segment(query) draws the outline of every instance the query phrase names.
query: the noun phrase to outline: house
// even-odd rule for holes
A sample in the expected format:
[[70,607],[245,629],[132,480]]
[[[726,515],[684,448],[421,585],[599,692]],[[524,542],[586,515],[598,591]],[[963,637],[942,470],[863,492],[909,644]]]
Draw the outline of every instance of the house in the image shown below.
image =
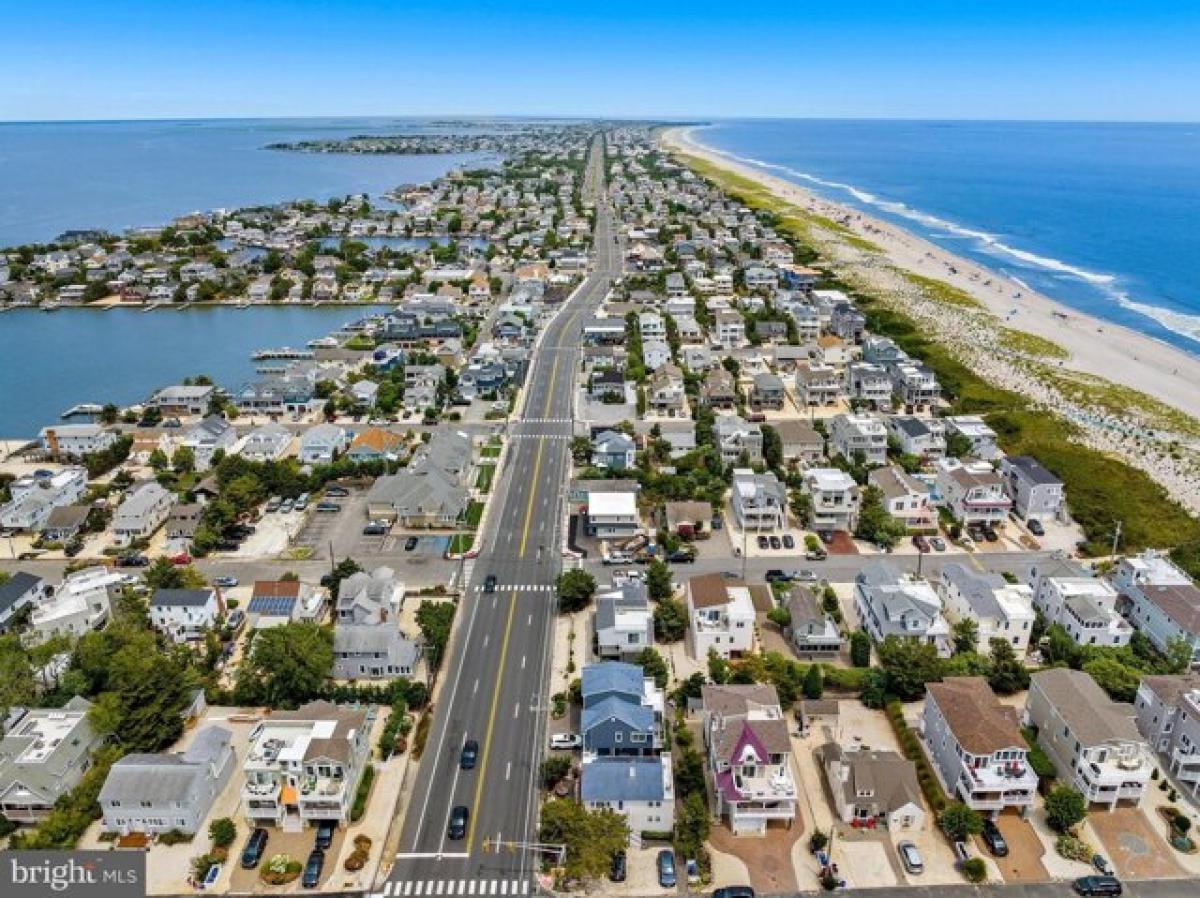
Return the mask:
[[1200,664],[1200,591],[1187,574],[1171,561],[1166,554],[1152,550],[1147,550],[1140,555],[1121,559],[1113,573],[1112,580],[1127,606],[1127,616],[1135,627],[1145,635],[1160,652],[1166,652],[1173,641],[1182,641],[1191,647],[1193,664]]
[[627,661],[633,661],[644,649],[654,644],[654,628],[652,612],[645,587],[642,583],[631,582],[615,590],[597,595],[594,623],[596,653],[600,658]]
[[155,628],[178,644],[203,639],[206,633],[214,629],[220,616],[224,614],[224,604],[218,592],[212,588],[207,587],[195,589],[156,589],[149,602],[150,622]]
[[111,608],[111,598],[126,582],[126,576],[102,566],[80,569],[69,574],[53,592],[46,591],[31,613],[30,623],[42,641],[56,635],[80,636],[103,625],[107,621]]
[[809,497],[811,505],[810,527],[817,531],[853,531],[856,524],[860,501],[858,486],[849,474],[839,468],[809,468],[803,473],[803,493]]
[[669,344],[664,340],[650,340],[642,343],[642,359],[647,369],[655,371],[672,362],[673,357]]
[[654,832],[671,832],[674,824],[674,800],[673,771],[669,755],[644,757],[614,757],[608,756],[585,758],[581,768],[578,800],[589,810],[609,809],[625,817],[631,833]]
[[797,364],[794,376],[797,394],[801,403],[808,407],[820,407],[836,405],[843,392],[843,382],[836,368],[829,364],[801,362]]
[[761,428],[757,423],[748,422],[737,414],[720,414],[715,417],[713,431],[723,464],[748,464],[753,465],[762,463],[763,435]]
[[314,394],[315,383],[304,376],[276,376],[248,383],[232,394],[231,398],[237,408],[243,413],[264,415],[307,414],[320,405]]
[[626,381],[625,376],[622,372],[611,369],[597,369],[591,373],[589,383],[589,396],[593,401],[608,402],[624,402],[626,397]]
[[328,464],[345,451],[349,444],[349,435],[343,427],[332,423],[323,423],[314,426],[305,431],[300,438],[299,457],[301,464],[311,465]]
[[201,522],[204,510],[204,505],[197,503],[177,504],[172,507],[166,522],[165,530],[168,541],[190,544],[197,528]]
[[414,675],[421,653],[421,643],[407,635],[400,629],[400,614],[404,597],[404,584],[398,581],[393,570],[387,567],[381,567],[369,574],[361,571],[344,580],[340,585],[334,612],[334,660],[333,677],[340,680],[385,679]]
[[1200,801],[1200,675],[1190,672],[1181,675],[1146,676],[1142,678],[1134,702],[1137,728],[1158,757],[1164,768],[1191,798],[1194,804]]
[[1089,576],[1055,576],[1043,574],[1034,581],[1033,605],[1044,616],[1047,626],[1060,625],[1077,645],[1119,646],[1128,645],[1134,629],[1116,610],[1118,594],[1115,588],[1106,581]]
[[741,314],[731,310],[723,310],[716,313],[715,318],[715,329],[714,333],[716,341],[726,350],[734,350],[747,344],[745,322]]
[[982,460],[993,460],[1002,454],[998,446],[996,432],[984,422],[981,416],[975,415],[948,416],[945,420],[947,435],[962,437],[969,446],[969,454]]
[[373,706],[359,707],[340,706],[316,700],[291,711],[275,711],[255,727],[250,734],[248,754],[243,764],[244,781],[241,802],[249,826],[276,826],[288,831],[327,819],[347,824],[359,782],[372,754],[370,736],[376,712]]
[[407,527],[452,527],[465,515],[469,500],[469,492],[455,477],[435,464],[413,465],[395,474],[378,478],[367,494],[367,512],[370,519],[397,522]]
[[355,435],[347,452],[347,457],[356,462],[378,460],[397,460],[404,450],[405,436],[381,428],[371,427]]
[[792,585],[787,593],[783,603],[789,613],[790,622],[787,628],[787,635],[797,654],[804,658],[825,659],[836,657],[841,651],[844,641],[839,626],[824,610],[815,593],[806,586]]
[[937,491],[943,503],[957,521],[964,526],[991,526],[1004,524],[1013,501],[1006,495],[1003,481],[988,462],[964,462],[956,458],[943,458],[934,463]]
[[17,571],[0,584],[0,633],[6,632],[15,617],[28,607],[48,596],[48,587],[42,578],[24,571]]
[[1110,810],[1123,801],[1139,804],[1149,784],[1155,764],[1150,748],[1134,724],[1136,714],[1134,705],[1114,702],[1087,672],[1062,667],[1038,671],[1032,675],[1024,712],[1024,721],[1036,731],[1038,744],[1054,764],[1060,778],[1083,795],[1089,804],[1107,805]]
[[9,485],[10,501],[0,507],[0,529],[42,532],[45,537],[45,528],[56,510],[73,505],[83,497],[87,488],[88,479],[86,469],[78,466],[68,466],[52,472],[39,470],[16,478]]
[[791,743],[786,719],[773,685],[706,685],[702,687],[702,732],[716,799],[714,811],[718,817],[726,817],[734,835],[765,835],[771,822],[783,822],[790,828],[797,812],[798,792],[792,768]]
[[246,609],[247,616],[254,629],[266,629],[291,622],[308,620],[319,621],[324,611],[324,595],[311,586],[294,579],[278,580],[256,580],[252,588],[251,597]]
[[942,420],[934,418],[920,418],[909,415],[895,415],[888,418],[886,424],[889,436],[897,443],[902,453],[925,460],[931,460],[943,457],[945,453],[945,425]]
[[656,756],[662,748],[664,703],[664,694],[638,665],[613,661],[583,666],[581,682],[582,707],[581,728],[585,753],[600,756]]
[[760,532],[786,528],[787,490],[772,471],[760,475],[749,468],[738,468],[733,471],[731,505],[740,530]]
[[184,432],[180,444],[191,449],[194,455],[196,470],[205,471],[212,465],[214,454],[219,450],[226,454],[231,452],[238,439],[234,426],[219,415],[214,414],[207,416],[195,425]]
[[927,581],[899,571],[887,561],[874,561],[866,564],[855,578],[854,601],[860,621],[874,642],[878,643],[890,636],[933,644],[941,657],[949,657],[952,649],[949,626],[942,612],[942,603],[937,593]]
[[656,370],[650,379],[647,393],[648,409],[657,414],[669,417],[678,417],[683,415],[685,404],[685,395],[682,371],[673,364],[666,364]]
[[1013,509],[1022,520],[1036,519],[1041,521],[1062,520],[1066,514],[1063,482],[1030,456],[1007,456],[1000,461],[1000,471],[1008,495],[1013,503]]
[[911,408],[921,408],[934,405],[940,397],[941,390],[935,374],[930,368],[923,364],[909,360],[894,362],[887,368],[892,381],[893,390],[902,404]]
[[123,835],[138,833],[153,835],[176,831],[189,835],[198,834],[214,803],[230,779],[236,764],[231,732],[224,727],[210,726],[199,731],[186,750],[180,753],[164,754],[133,753],[124,756],[112,765],[98,798],[104,822],[102,830]]
[[852,399],[856,399],[878,410],[887,410],[891,408],[893,396],[892,381],[887,369],[881,365],[866,361],[855,361],[847,365],[845,381],[847,394]]
[[708,372],[701,387],[700,396],[703,403],[711,408],[730,410],[736,408],[738,397],[738,392],[735,379],[731,373],[722,367],[716,367]]
[[148,539],[166,520],[176,497],[156,481],[149,480],[135,486],[116,510],[111,525],[111,529],[118,543],[126,545],[136,540]]
[[59,799],[75,787],[91,765],[91,755],[104,741],[90,726],[88,715],[92,703],[76,695],[61,708],[38,709],[30,710],[10,724],[0,740],[0,814],[16,824],[36,823],[50,814]]
[[684,345],[681,350],[683,363],[689,371],[696,373],[709,370],[718,367],[714,354],[710,346],[704,345]]
[[707,538],[707,530],[713,517],[713,508],[711,503],[696,501],[669,501],[664,503],[664,514],[667,530],[685,540],[689,541],[699,538]]
[[749,588],[743,582],[726,579],[721,572],[690,577],[685,590],[689,625],[689,643],[694,659],[706,659],[712,650],[721,658],[736,657],[753,649],[754,641],[755,609]]
[[786,394],[783,381],[778,375],[768,372],[754,374],[751,396],[751,404],[757,408],[783,409]]
[[115,445],[120,435],[114,430],[109,430],[95,424],[67,424],[44,428],[39,433],[40,448],[54,458],[80,458],[87,455],[103,451]]
[[628,539],[641,532],[641,524],[634,492],[589,492],[586,502],[586,530],[589,535],[600,538],[615,539]]
[[623,470],[634,467],[636,452],[636,445],[631,437],[619,431],[605,430],[596,435],[592,442],[591,464],[596,467],[612,470]]
[[829,422],[830,450],[832,454],[841,455],[846,461],[854,463],[861,458],[861,463],[871,467],[887,464],[888,437],[886,428],[880,419],[866,413],[835,415]]
[[927,683],[925,703],[920,725],[926,748],[943,787],[952,800],[958,800],[977,811],[994,814],[1009,808],[1016,808],[1023,814],[1032,808],[1039,779],[1028,762],[1028,747],[1021,733],[1016,710],[1000,702],[983,677],[950,677],[939,683]]
[[835,742],[829,742],[817,748],[817,755],[825,774],[837,817],[844,823],[867,828],[885,828],[893,832],[921,829],[926,818],[914,762],[892,751],[844,748]]
[[176,385],[161,389],[149,400],[148,405],[159,410],[163,416],[202,415],[206,413],[216,394],[216,389],[211,385]]
[[355,382],[351,385],[348,392],[355,405],[369,408],[373,406],[379,389],[379,384],[370,380],[364,379]]
[[797,419],[784,419],[771,423],[780,439],[783,460],[790,465],[810,465],[820,462],[824,457],[825,440],[810,422]]
[[43,540],[65,544],[71,542],[80,536],[86,525],[92,509],[87,505],[67,505],[56,507],[52,510],[42,526],[41,533]]
[[975,620],[977,627],[977,646],[979,651],[987,652],[992,639],[1000,639],[1010,644],[1018,658],[1023,658],[1028,649],[1031,630],[1035,618],[1032,590],[1028,585],[1010,584],[998,574],[978,572],[962,563],[954,562],[943,566],[937,580],[937,589],[944,605],[946,615],[952,624],[965,620]]
[[872,469],[868,474],[868,485],[876,487],[882,495],[883,506],[890,516],[903,524],[911,532],[937,532],[937,513],[931,502],[930,487],[895,464]]
[[242,457],[253,462],[265,462],[278,460],[285,455],[293,439],[292,433],[285,427],[276,423],[269,423],[251,431],[243,440],[238,453]]

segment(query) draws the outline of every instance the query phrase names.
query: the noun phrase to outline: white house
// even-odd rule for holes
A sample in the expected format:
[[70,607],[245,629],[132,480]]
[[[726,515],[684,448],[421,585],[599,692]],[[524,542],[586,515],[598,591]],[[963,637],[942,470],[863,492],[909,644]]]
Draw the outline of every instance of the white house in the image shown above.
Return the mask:
[[888,431],[879,418],[867,413],[835,415],[829,422],[830,451],[832,455],[840,455],[848,461],[854,462],[859,456],[867,466],[879,466],[887,463]]
[[305,431],[300,440],[299,457],[301,464],[317,465],[330,463],[348,447],[350,440],[349,434],[345,428],[333,423],[323,423],[314,426]]
[[277,460],[285,455],[294,437],[288,429],[277,423],[269,423],[253,430],[245,436],[237,451],[240,456],[251,461],[264,462]]
[[1031,630],[1035,618],[1032,589],[1026,585],[1010,584],[1000,575],[976,571],[961,562],[944,565],[937,580],[939,594],[944,604],[946,614],[951,623],[974,619],[978,628],[977,648],[981,652],[988,652],[991,639],[1001,639],[1011,645],[1017,657],[1023,658],[1028,649]]
[[861,623],[874,642],[881,642],[889,636],[929,643],[936,647],[940,656],[949,657],[952,650],[949,625],[944,616],[940,597],[927,581],[899,571],[887,561],[874,561],[866,564],[855,578],[854,603]]
[[167,518],[176,497],[156,481],[150,479],[134,487],[117,509],[112,520],[111,528],[118,542],[122,544],[127,544],[136,540],[149,538]]
[[637,508],[636,494],[632,492],[593,492],[588,493],[586,511],[586,529],[589,534],[596,537],[613,539],[630,538],[638,534],[642,530]]
[[586,757],[581,769],[579,791],[580,802],[589,810],[609,809],[625,817],[631,833],[654,832],[669,832],[673,829],[675,800],[672,767],[669,754],[643,757],[603,756]]
[[1189,672],[1181,675],[1145,676],[1140,683],[1135,700],[1137,727],[1174,779],[1195,804],[1200,801],[1200,675]]
[[726,579],[722,573],[715,572],[690,578],[686,588],[686,601],[688,612],[690,645],[694,659],[706,659],[711,649],[721,658],[735,657],[754,648],[755,609],[749,588],[743,583]]
[[858,486],[849,474],[839,468],[810,468],[803,473],[803,491],[811,500],[812,512],[810,524],[813,529],[819,531],[852,531],[856,524],[860,502],[860,496]]
[[210,415],[185,431],[181,440],[181,445],[186,446],[193,451],[197,471],[205,471],[211,466],[213,457],[218,449],[228,454],[237,443],[237,434],[232,424],[219,415]]
[[218,618],[223,612],[223,603],[215,588],[206,587],[195,589],[157,589],[150,599],[149,608],[151,625],[179,644],[202,639],[207,632],[215,628]]
[[66,424],[43,428],[39,435],[41,449],[54,456],[80,457],[108,449],[118,441],[119,433],[94,424]]
[[1167,555],[1158,551],[1148,550],[1138,556],[1122,558],[1113,573],[1113,583],[1128,603],[1128,615],[1135,627],[1150,639],[1158,651],[1165,651],[1172,641],[1182,640],[1192,648],[1193,664],[1200,663],[1200,591],[1187,574],[1171,561]]
[[88,481],[86,469],[82,467],[68,466],[49,473],[40,472],[24,475],[12,481],[9,486],[10,501],[0,507],[0,528],[13,530],[36,531],[43,529],[55,509],[68,506],[80,500],[85,493]]
[[945,420],[948,435],[957,435],[966,439],[970,445],[970,454],[984,460],[993,460],[1001,454],[997,441],[997,433],[977,415],[948,416]]
[[787,500],[786,489],[773,472],[759,474],[748,468],[738,468],[733,471],[731,503],[739,529],[760,532],[777,530],[786,527],[786,514]]
[[627,583],[620,587],[596,596],[596,610],[594,618],[594,627],[596,639],[596,653],[600,658],[627,661],[632,661],[646,648],[654,645],[653,615],[645,586],[640,583]]
[[963,462],[956,458],[944,458],[935,461],[936,487],[942,501],[956,520],[965,526],[1003,524],[1013,503],[1006,493],[1002,479],[988,462]]
[[1035,582],[1033,599],[1035,608],[1041,612],[1049,625],[1060,624],[1074,642],[1080,645],[1123,646],[1130,642],[1134,628],[1116,611],[1118,593],[1108,582],[1092,577],[1043,575]]
[[111,596],[126,583],[126,576],[104,567],[90,567],[69,574],[53,593],[39,600],[31,615],[31,625],[43,640],[56,635],[80,636],[102,625],[108,618],[111,607]]

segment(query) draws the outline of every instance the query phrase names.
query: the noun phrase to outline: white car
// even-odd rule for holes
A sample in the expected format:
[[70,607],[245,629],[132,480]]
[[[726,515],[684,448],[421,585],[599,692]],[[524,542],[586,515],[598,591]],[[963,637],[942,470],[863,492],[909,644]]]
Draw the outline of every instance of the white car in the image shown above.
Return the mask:
[[565,734],[555,734],[550,737],[550,748],[556,750],[571,750],[583,748],[583,739],[579,734],[567,733]]

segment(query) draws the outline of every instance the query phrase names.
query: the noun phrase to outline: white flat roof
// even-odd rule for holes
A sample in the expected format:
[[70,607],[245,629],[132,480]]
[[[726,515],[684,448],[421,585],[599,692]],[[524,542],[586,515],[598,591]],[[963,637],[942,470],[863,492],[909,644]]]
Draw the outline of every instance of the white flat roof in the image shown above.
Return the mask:
[[636,515],[636,495],[632,492],[590,492],[588,496],[588,512],[589,516],[626,515]]

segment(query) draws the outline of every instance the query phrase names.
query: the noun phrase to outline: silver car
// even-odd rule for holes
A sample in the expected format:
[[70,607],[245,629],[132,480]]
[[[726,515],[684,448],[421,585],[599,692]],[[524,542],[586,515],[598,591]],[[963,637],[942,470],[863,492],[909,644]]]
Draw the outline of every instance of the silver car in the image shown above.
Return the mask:
[[924,868],[921,856],[916,846],[910,841],[903,841],[898,844],[897,849],[906,871],[911,874],[916,875],[923,873]]

